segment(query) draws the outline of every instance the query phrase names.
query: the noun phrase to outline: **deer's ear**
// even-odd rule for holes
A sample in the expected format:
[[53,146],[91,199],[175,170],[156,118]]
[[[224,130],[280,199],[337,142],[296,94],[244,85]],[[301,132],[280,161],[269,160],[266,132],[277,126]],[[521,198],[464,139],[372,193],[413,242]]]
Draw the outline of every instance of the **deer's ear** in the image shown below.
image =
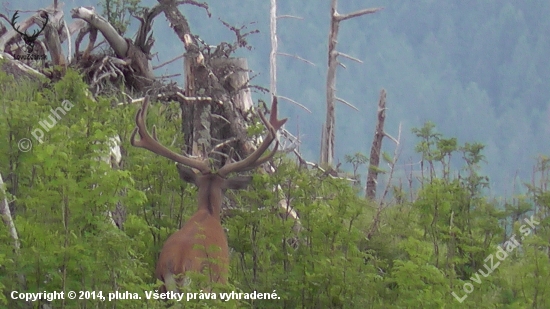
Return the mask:
[[252,176],[237,176],[226,179],[223,183],[223,188],[232,189],[237,190],[246,188],[252,180]]
[[181,164],[176,164],[179,174],[181,179],[189,183],[196,184],[196,178],[197,176],[195,172],[190,168]]

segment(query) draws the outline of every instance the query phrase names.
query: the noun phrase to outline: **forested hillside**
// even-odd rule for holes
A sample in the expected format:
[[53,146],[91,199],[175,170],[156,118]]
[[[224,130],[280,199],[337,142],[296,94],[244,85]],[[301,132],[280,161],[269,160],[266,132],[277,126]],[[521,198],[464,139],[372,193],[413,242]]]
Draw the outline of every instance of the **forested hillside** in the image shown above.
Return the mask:
[[[380,88],[387,89],[388,105],[387,130],[396,135],[399,123],[403,124],[403,149],[399,162],[404,165],[421,159],[412,150],[416,141],[411,129],[431,120],[444,135],[455,136],[462,142],[480,142],[486,146],[487,163],[479,167],[490,177],[491,187],[490,195],[511,197],[513,193],[522,193],[521,184],[528,181],[537,155],[550,153],[550,144],[543,141],[550,132],[550,62],[546,60],[550,49],[550,20],[550,4],[545,1],[462,1],[458,2],[432,1],[341,1],[338,5],[341,14],[368,7],[384,7],[383,11],[344,22],[340,28],[338,50],[362,60],[363,64],[343,59],[347,69],[339,68],[337,78],[337,94],[360,109],[360,113],[342,104],[337,105],[336,154],[347,170],[351,172],[351,166],[345,164],[344,156],[358,152],[368,154],[376,119],[376,105]],[[284,18],[278,20],[279,52],[300,56],[312,62],[314,66],[287,56],[278,56],[278,92],[310,108],[311,114],[291,103],[282,100],[282,114],[291,116],[288,126],[301,135],[301,150],[307,159],[318,160],[322,125],[325,120],[325,91],[330,1],[278,1],[278,14],[295,16],[302,19]],[[262,86],[269,85],[269,2],[227,0],[220,3],[210,3],[211,19],[199,8],[187,5],[183,10],[193,30],[209,44],[232,40],[234,36],[218,19],[261,32],[248,37],[253,50],[240,50],[237,55],[246,57],[254,73],[259,74],[252,82]],[[162,17],[152,26],[156,40],[152,50],[159,55],[152,60],[153,66],[180,55],[184,48]],[[178,66],[165,66],[155,71],[158,76],[182,73]],[[100,10],[101,6],[93,1],[84,1],[78,5],[94,5]],[[140,23],[130,18],[132,31]],[[29,7],[40,7],[41,3],[29,1]],[[156,1],[143,1],[141,5],[152,6]],[[182,77],[174,77],[175,82],[182,83]],[[255,97],[265,99],[259,92]]]
[[[465,1],[455,4],[438,1],[340,1],[338,10],[344,13],[367,7],[385,7],[382,11],[342,23],[337,49],[364,61],[360,64],[342,59],[347,68],[338,68],[337,94],[360,109],[359,113],[344,105],[337,105],[337,155],[346,174],[333,172],[329,167],[300,164],[293,152],[279,153],[270,162],[273,172],[254,170],[249,190],[226,192],[221,219],[230,247],[229,283],[214,285],[212,291],[200,289],[207,277],[196,273],[183,289],[185,300],[163,302],[151,296],[162,285],[155,277],[155,265],[165,240],[195,213],[198,193],[196,186],[181,181],[172,161],[130,145],[138,108],[131,99],[149,95],[155,97],[159,88],[136,94],[118,79],[114,91],[95,95],[89,76],[71,67],[36,67],[51,78],[32,78],[7,70],[0,72],[0,308],[511,308],[550,308],[550,174],[550,124],[550,38],[550,2]],[[285,129],[301,137],[300,151],[310,162],[318,159],[321,125],[324,121],[329,1],[279,1],[279,15],[297,15],[304,19],[279,19],[279,51],[311,60],[314,66],[292,57],[278,56],[278,92],[308,107],[312,113],[280,98],[280,117],[290,117]],[[211,19],[202,8],[180,4],[179,9],[189,20],[190,29],[209,45],[234,41],[234,33],[217,20],[261,31],[248,39],[253,48],[239,50],[236,55],[247,58],[251,69],[260,74],[251,83],[269,87],[269,2],[245,1],[210,2]],[[386,138],[376,199],[364,199],[366,159],[374,132],[379,89],[387,90],[386,131],[396,137],[399,124],[403,126],[395,163],[395,144]],[[157,100],[149,106],[148,127],[156,126],[155,138],[175,152],[185,149],[185,119],[193,119],[176,100]],[[161,13],[154,21],[153,67],[187,51]],[[23,301],[24,293],[90,291],[80,299]],[[264,134],[260,120],[252,117],[244,138],[251,141]],[[182,60],[155,70],[156,76],[183,72]],[[45,4],[28,4],[4,11],[9,20],[15,10],[35,11]],[[101,60],[104,52],[119,60],[106,44],[93,52]],[[120,136],[121,154],[114,154],[110,148],[114,136]],[[235,292],[248,297],[223,301],[220,294]],[[252,292],[274,295],[274,299],[249,299]],[[139,23],[132,23],[124,35],[131,39]],[[14,62],[2,51],[1,67]],[[63,11],[68,22],[73,4],[68,2]],[[269,96],[258,91],[253,98],[268,101]],[[109,299],[109,293],[121,293],[117,299]],[[183,75],[172,80],[183,85]],[[154,6],[153,0],[139,5]]]
[[[399,122],[403,124],[404,145],[400,163],[418,162],[419,158],[413,151],[415,139],[410,130],[432,120],[444,135],[455,136],[462,142],[479,142],[486,145],[487,162],[480,167],[490,178],[492,195],[511,196],[514,188],[520,191],[521,183],[529,180],[536,156],[550,153],[550,144],[545,142],[550,131],[550,61],[546,60],[550,49],[550,20],[550,3],[543,1],[530,2],[524,1],[417,1],[339,1],[339,12],[344,13],[367,7],[385,7],[381,12],[343,22],[340,29],[338,50],[362,60],[363,65],[343,59],[347,69],[338,68],[337,94],[360,109],[359,113],[341,103],[337,107],[337,156],[344,164],[344,155],[359,152],[368,154],[374,128],[378,95],[381,88],[387,89],[388,113],[386,129],[396,135]],[[312,110],[311,114],[290,103],[282,104],[282,112],[292,116],[289,125],[293,128],[299,124],[303,145],[302,150],[308,158],[318,160],[321,126],[325,119],[325,88],[330,1],[279,1],[279,14],[299,16],[304,20],[286,18],[278,21],[279,51],[303,57],[313,62],[315,67],[294,58],[278,56],[278,92],[303,104]],[[261,4],[255,1],[226,1],[224,5],[212,5],[213,14],[231,22],[245,24],[252,22],[262,32],[251,39],[254,51],[243,53],[251,63],[251,68],[260,74],[256,82],[266,85],[269,81],[268,57],[269,47],[268,1]],[[206,19],[200,14],[190,14],[198,33],[214,42],[227,38],[227,31],[213,19]],[[172,42],[169,38],[162,43],[169,47]]]

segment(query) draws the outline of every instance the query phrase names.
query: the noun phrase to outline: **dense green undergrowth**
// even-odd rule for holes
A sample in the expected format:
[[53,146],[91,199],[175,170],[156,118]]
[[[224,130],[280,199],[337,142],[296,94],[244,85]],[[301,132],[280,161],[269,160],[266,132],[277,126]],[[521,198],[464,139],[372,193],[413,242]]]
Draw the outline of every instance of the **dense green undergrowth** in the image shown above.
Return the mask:
[[[476,143],[459,144],[454,138],[445,138],[436,132],[434,124],[428,123],[412,132],[420,139],[416,151],[421,155],[422,168],[412,176],[415,186],[394,186],[385,201],[367,201],[347,180],[335,179],[322,171],[301,169],[289,158],[278,157],[274,162],[278,167],[274,175],[256,174],[249,190],[225,193],[237,208],[226,212],[222,223],[227,229],[231,254],[230,285],[215,288],[216,292],[241,293],[242,298],[229,301],[198,299],[173,303],[174,307],[254,308],[550,308],[549,223],[547,218],[550,196],[547,190],[549,165],[547,157],[540,157],[525,195],[507,199],[489,198],[484,194],[488,181],[477,172],[484,161],[483,145]],[[70,71],[61,81],[47,88],[15,81],[10,77],[0,73],[0,172],[5,183],[5,198],[9,203],[20,244],[16,244],[6,224],[0,226],[0,307],[24,308],[24,301],[12,299],[13,292],[94,291],[103,293],[128,292],[142,299],[102,301],[94,294],[79,300],[54,300],[53,308],[165,308],[166,302],[146,298],[160,286],[153,275],[156,259],[163,242],[196,208],[196,188],[180,181],[173,162],[130,146],[129,140],[137,107],[125,105],[113,107],[114,98],[90,99],[78,74]],[[168,121],[156,103],[150,108],[148,123],[157,125],[160,140],[166,144],[181,140],[177,123]],[[122,140],[124,165],[116,170],[97,157],[108,152],[108,141],[117,132]],[[117,210],[117,205],[125,210],[126,221],[122,229],[112,224],[108,212]],[[280,200],[294,207],[300,218],[299,224],[280,212]],[[277,300],[245,299],[243,294],[255,292],[276,294]],[[276,195],[272,188],[281,185],[283,196]],[[33,148],[26,149],[22,139],[28,139]],[[376,230],[371,229],[376,217],[378,221]],[[37,301],[31,304],[36,307],[46,301]],[[202,293],[198,289],[187,293]]]

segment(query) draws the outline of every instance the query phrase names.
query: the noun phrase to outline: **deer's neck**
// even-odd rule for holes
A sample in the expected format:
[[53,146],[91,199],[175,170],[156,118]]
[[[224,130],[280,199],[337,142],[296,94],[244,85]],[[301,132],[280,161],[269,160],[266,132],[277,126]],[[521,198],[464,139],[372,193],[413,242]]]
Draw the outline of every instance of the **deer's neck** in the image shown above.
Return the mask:
[[199,210],[204,210],[210,215],[220,219],[220,213],[223,196],[220,186],[213,182],[209,182],[204,185],[199,187],[198,198]]

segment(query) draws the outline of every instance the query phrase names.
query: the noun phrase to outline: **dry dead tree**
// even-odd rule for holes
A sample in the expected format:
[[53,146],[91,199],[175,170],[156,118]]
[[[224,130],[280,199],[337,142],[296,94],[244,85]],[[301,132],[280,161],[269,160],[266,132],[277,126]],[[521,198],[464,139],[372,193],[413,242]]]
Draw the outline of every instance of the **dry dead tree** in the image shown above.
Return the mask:
[[336,50],[338,33],[341,20],[342,21],[368,14],[371,14],[382,10],[382,8],[362,9],[348,14],[341,14],[337,12],[337,0],[332,0],[331,5],[331,19],[329,37],[328,62],[328,66],[326,86],[326,95],[327,105],[326,120],[323,127],[320,158],[321,165],[332,165],[334,158],[335,128],[335,101],[338,101],[356,109],[354,106],[341,98],[336,97],[336,70],[338,65],[345,67],[338,60],[338,55],[355,61],[361,63],[361,61],[355,58]]
[[389,176],[385,186],[384,191],[381,197],[378,202],[377,209],[375,214],[369,231],[366,236],[367,239],[370,239],[378,229],[381,219],[381,214],[390,204],[385,201],[390,189],[392,185],[391,184],[395,170],[395,166],[399,157],[401,141],[401,123],[399,126],[397,139],[394,138],[386,134],[384,135],[391,139],[396,144],[393,156],[388,162],[389,170]]

